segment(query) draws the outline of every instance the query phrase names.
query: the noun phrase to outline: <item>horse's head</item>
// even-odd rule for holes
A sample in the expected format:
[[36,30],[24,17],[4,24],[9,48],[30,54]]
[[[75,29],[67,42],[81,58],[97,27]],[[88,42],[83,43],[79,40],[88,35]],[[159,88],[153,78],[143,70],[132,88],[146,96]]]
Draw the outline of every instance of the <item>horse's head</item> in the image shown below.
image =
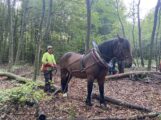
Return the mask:
[[115,41],[114,39],[114,44],[113,53],[116,58],[117,56],[118,61],[124,61],[125,62],[125,66],[127,67],[131,67],[132,63],[132,56],[130,44],[128,40],[120,37],[118,35],[118,37]]

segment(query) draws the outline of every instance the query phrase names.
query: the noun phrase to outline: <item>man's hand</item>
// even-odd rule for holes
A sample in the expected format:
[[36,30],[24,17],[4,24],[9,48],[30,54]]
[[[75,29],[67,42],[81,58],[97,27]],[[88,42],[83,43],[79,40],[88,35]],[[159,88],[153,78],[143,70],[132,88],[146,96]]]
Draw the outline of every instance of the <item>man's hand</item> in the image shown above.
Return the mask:
[[53,66],[54,68],[54,64],[50,64],[52,68]]
[[57,68],[57,64],[53,64],[53,67],[56,68]]

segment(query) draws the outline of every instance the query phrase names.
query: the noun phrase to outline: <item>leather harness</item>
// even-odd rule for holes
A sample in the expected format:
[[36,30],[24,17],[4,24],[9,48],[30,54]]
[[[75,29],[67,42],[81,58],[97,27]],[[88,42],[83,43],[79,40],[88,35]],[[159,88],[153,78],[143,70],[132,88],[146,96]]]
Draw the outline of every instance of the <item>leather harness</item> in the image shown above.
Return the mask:
[[100,64],[100,65],[105,67],[106,69],[108,66],[108,65],[104,59],[102,58],[101,57],[97,50],[94,48],[92,49],[90,50],[92,51],[90,51],[92,55],[92,57],[93,57],[95,61],[94,64],[90,65],[86,67],[85,68],[84,61],[85,55],[82,55],[81,59],[80,60],[80,71],[83,72],[88,68],[93,65],[97,63]]

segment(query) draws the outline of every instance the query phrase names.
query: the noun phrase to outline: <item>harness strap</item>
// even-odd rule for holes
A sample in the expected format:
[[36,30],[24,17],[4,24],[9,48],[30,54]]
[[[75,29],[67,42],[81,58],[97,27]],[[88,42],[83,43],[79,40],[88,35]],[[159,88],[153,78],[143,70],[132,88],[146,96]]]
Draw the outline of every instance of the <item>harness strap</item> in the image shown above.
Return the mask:
[[84,54],[83,54],[80,60],[80,71],[83,72],[85,68],[84,61]]

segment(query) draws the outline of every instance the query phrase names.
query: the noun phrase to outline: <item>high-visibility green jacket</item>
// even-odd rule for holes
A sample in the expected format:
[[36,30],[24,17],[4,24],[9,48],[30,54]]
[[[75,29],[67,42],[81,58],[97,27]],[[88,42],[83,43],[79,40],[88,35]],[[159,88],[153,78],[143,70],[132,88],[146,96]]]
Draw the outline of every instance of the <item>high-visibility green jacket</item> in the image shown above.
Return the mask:
[[51,66],[49,65],[52,64],[56,64],[56,63],[54,55],[47,52],[46,51],[43,55],[42,60],[42,64],[44,65],[45,69],[49,70]]

